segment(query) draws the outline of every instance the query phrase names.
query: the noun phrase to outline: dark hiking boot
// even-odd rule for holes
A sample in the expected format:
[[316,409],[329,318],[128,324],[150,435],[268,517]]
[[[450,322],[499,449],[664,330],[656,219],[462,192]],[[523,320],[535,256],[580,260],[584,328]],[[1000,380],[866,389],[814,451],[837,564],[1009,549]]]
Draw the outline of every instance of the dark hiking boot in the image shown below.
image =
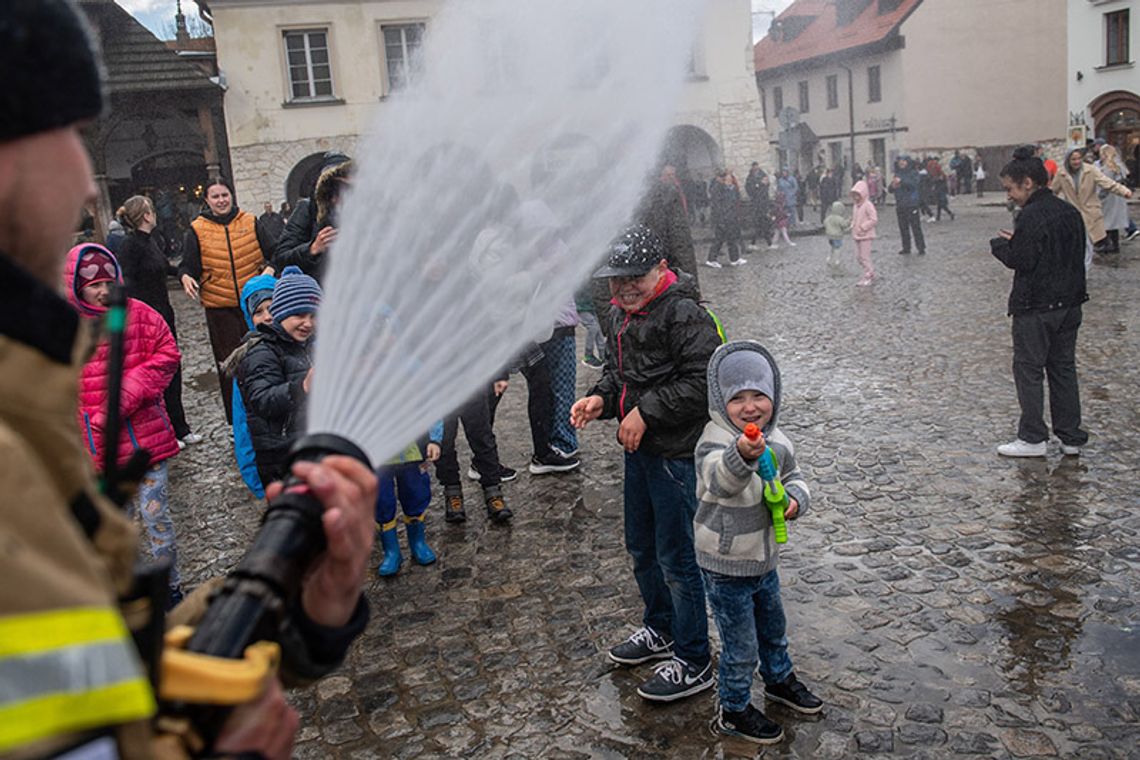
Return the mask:
[[466,522],[467,516],[464,507],[464,499],[461,487],[451,486],[445,486],[444,493],[445,521],[451,523],[461,523]]

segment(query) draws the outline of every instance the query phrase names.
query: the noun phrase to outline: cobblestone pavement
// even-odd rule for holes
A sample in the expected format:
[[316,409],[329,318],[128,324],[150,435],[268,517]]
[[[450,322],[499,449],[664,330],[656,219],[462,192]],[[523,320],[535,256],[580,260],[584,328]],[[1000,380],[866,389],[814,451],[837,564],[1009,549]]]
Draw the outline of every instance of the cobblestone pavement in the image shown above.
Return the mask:
[[[875,255],[880,280],[860,290],[850,241],[846,274],[828,273],[824,238],[801,238],[797,248],[751,253],[746,267],[700,271],[704,291],[732,337],[758,338],[773,350],[784,371],[786,394],[781,423],[796,444],[816,497],[813,511],[794,524],[780,566],[796,671],[828,702],[822,715],[807,719],[776,706],[767,711],[785,726],[786,741],[761,753],[764,757],[837,758],[879,754],[902,757],[1140,757],[1140,623],[1132,592],[1140,586],[1140,500],[1136,488],[1140,453],[1138,407],[1140,243],[1093,267],[1078,355],[1089,444],[1081,458],[1061,458],[1053,442],[1047,460],[1003,461],[993,448],[1014,436],[1017,413],[1005,303],[1011,276],[988,252],[988,238],[1010,218],[1003,208],[974,206],[968,199],[955,222],[926,225],[929,255],[900,257],[892,209],[884,209]],[[435,503],[428,534],[441,559],[431,567],[406,566],[395,580],[369,582],[374,618],[341,672],[292,696],[305,717],[296,757],[711,758],[757,756],[756,746],[714,736],[712,692],[666,707],[643,704],[634,690],[650,669],[623,670],[608,665],[603,653],[639,624],[641,607],[622,542],[620,452],[610,423],[593,426],[582,438],[582,471],[564,476],[521,476],[505,488],[516,517],[511,528],[490,527],[478,508],[464,528],[445,525]],[[178,295],[191,419],[208,440],[176,458],[171,482],[185,577],[194,584],[230,568],[253,533],[259,510],[234,473],[199,312]],[[509,389],[497,429],[505,462],[521,469],[529,457],[522,382]],[[579,387],[586,389],[596,373],[580,368]]]

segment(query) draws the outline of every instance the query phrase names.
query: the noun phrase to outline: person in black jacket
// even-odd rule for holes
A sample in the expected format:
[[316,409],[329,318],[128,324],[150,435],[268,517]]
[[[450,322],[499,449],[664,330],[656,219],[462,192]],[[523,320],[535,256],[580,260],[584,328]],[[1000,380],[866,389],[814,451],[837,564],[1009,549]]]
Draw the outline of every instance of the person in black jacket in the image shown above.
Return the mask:
[[920,178],[909,156],[903,155],[897,159],[894,169],[894,177],[888,190],[896,196],[896,214],[902,242],[902,248],[898,253],[902,255],[910,254],[912,232],[918,254],[925,254],[926,250],[920,215]]
[[1012,317],[1013,369],[1021,415],[1016,440],[998,447],[998,453],[1007,457],[1045,457],[1049,434],[1043,416],[1042,373],[1048,378],[1053,433],[1060,439],[1062,454],[1076,456],[1089,437],[1082,429],[1079,392],[1075,358],[1077,337],[1082,318],[1082,305],[1087,299],[1085,264],[1086,231],[1079,211],[1052,193],[1044,163],[1027,148],[1019,148],[999,176],[1010,200],[1023,209],[1012,232],[1003,229],[991,242],[992,254],[1015,273],[1007,310]]
[[[346,181],[352,170],[351,158],[338,151],[330,151],[324,155],[322,167],[312,198],[298,200],[273,250],[273,262],[277,271],[281,271],[287,266],[297,266],[304,273],[320,281],[325,267],[325,255],[336,237],[335,219],[330,217],[329,211],[339,198],[342,183]],[[323,196],[326,208],[323,215],[320,208]]]
[[249,349],[238,366],[237,379],[247,412],[247,421],[254,449],[258,472],[262,483],[270,483],[284,477],[288,451],[296,437],[305,431],[304,415],[312,377],[311,349],[315,326],[315,316],[322,294],[318,283],[295,267],[287,267],[274,287],[270,310],[273,323],[257,326],[262,339]]
[[[162,252],[153,235],[157,222],[157,216],[153,205],[148,197],[136,195],[127,199],[116,214],[128,232],[119,245],[118,260],[120,264],[128,296],[146,303],[161,315],[177,342],[174,310],[170,301],[167,283],[168,277],[177,275],[177,270]],[[182,400],[182,374],[180,365],[164,394],[164,403],[180,446],[201,442],[202,437],[192,431],[187,421]]]
[[610,660],[628,666],[659,659],[668,659],[637,691],[645,700],[672,702],[713,686],[704,591],[693,544],[693,520],[697,506],[694,449],[707,420],[707,364],[721,340],[713,318],[694,300],[688,275],[670,270],[662,242],[644,225],[631,228],[612,245],[609,260],[593,277],[607,279],[616,305],[610,307],[606,367],[598,384],[571,408],[571,421],[578,429],[597,419],[621,419],[617,437],[625,449],[624,496],[625,543],[634,563],[634,573],[645,607],[642,627],[627,640],[609,651]]

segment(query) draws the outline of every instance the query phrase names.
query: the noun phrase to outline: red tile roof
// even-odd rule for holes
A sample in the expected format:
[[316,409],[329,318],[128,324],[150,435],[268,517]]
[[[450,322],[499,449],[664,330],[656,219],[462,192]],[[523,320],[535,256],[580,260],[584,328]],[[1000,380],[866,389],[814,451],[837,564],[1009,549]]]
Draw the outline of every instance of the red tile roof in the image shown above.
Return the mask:
[[[855,20],[843,27],[837,25],[836,0],[797,0],[773,22],[806,23],[806,28],[795,38],[786,42],[779,39],[771,32],[754,46],[755,71],[762,72],[880,42],[888,37],[923,0],[902,0],[896,9],[880,15],[878,0],[873,0]],[[800,22],[792,17],[806,17]]]

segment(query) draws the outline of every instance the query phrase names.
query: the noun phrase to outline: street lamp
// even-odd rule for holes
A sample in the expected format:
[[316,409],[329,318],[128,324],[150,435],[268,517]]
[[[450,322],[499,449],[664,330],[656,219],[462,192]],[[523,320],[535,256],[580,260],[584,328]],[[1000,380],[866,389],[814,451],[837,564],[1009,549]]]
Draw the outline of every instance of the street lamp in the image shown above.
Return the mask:
[[853,73],[852,69],[842,64],[838,64],[841,68],[847,72],[849,89],[849,131],[851,162],[852,178],[854,178],[855,152],[855,129],[854,108],[853,85]]

